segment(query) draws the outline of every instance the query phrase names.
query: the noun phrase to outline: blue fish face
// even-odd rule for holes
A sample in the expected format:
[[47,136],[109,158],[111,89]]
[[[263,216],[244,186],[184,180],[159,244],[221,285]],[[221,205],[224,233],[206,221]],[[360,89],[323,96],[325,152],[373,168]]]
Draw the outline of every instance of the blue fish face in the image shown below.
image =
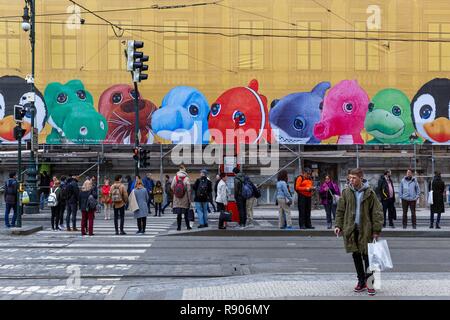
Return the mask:
[[320,121],[321,108],[326,91],[331,85],[327,82],[322,82],[309,93],[297,93],[291,94],[278,101],[273,103],[269,116],[271,125],[274,132],[275,136],[279,143],[286,144],[316,144],[321,142],[313,136],[314,125]]
[[195,88],[182,86],[171,89],[163,99],[161,108],[155,111],[152,116],[152,129],[157,135],[164,139],[169,140],[173,143],[182,143],[205,144],[209,143],[209,136],[207,119],[210,109],[207,100],[203,94]]

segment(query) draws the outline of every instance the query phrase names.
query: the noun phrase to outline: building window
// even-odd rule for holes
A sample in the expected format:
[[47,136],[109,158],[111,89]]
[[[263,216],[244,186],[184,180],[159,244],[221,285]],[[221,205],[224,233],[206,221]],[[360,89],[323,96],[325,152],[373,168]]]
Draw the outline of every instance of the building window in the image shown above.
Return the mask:
[[[428,67],[429,71],[450,71],[450,42],[428,42]],[[428,27],[430,33],[429,36],[429,40],[441,40],[450,41],[450,23],[443,24],[435,23],[430,23]]]
[[322,40],[317,38],[322,36],[322,32],[320,31],[322,27],[322,22],[311,22],[299,21],[297,23],[299,31],[298,31],[296,36],[305,38],[297,40],[296,64],[298,70],[322,70]]
[[[360,71],[380,71],[380,57],[378,44],[374,41],[360,40],[354,40],[354,52],[355,70]],[[372,32],[367,32],[367,26],[366,22],[355,22],[355,30],[359,31],[355,33],[355,38],[374,38],[378,37],[378,33]]]
[[[124,53],[125,48],[127,47],[122,44],[123,38],[118,38],[115,34],[111,27],[108,27],[107,36],[108,34],[107,55],[107,66],[108,70],[126,70],[126,59]],[[129,26],[131,25],[131,21],[114,21],[113,23],[117,25],[124,25]]]
[[20,24],[16,22],[15,23],[9,22],[0,22],[0,68],[13,68],[18,69],[20,66],[20,28]]
[[51,67],[54,69],[75,69],[77,65],[77,50],[76,29],[69,29],[65,27],[64,23],[58,24],[51,24]]
[[[238,65],[239,69],[260,70],[264,68],[264,39],[260,37],[243,36],[239,38],[239,46],[238,50],[239,54],[239,58]],[[264,34],[263,28],[264,26],[263,22],[257,21],[239,21],[239,28],[241,29],[241,33],[256,35],[260,35]]]
[[189,67],[188,55],[189,49],[189,35],[186,31],[188,30],[188,21],[164,21],[164,69],[169,70],[187,70]]

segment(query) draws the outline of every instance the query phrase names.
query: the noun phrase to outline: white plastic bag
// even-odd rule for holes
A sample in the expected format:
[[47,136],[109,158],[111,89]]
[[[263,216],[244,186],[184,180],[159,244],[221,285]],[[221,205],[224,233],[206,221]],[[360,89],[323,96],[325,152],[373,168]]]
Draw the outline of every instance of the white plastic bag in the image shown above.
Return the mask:
[[429,205],[433,205],[433,191],[429,191],[428,196],[428,197],[427,201]]
[[392,269],[393,267],[392,261],[389,250],[388,245],[386,240],[376,241],[374,238],[373,243],[368,244],[369,268],[372,271],[383,271],[387,269]]

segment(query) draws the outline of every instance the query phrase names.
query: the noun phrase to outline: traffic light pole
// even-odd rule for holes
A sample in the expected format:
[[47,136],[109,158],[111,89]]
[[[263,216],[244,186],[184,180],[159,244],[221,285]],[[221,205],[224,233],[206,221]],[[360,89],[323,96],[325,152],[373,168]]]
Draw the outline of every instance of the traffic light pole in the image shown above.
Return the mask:
[[18,184],[17,191],[16,212],[16,219],[15,226],[19,228],[23,227],[22,226],[22,212],[21,197],[21,193],[18,187],[22,185],[22,152],[22,126],[20,122],[16,126],[20,129],[16,131],[21,133],[18,136]]
[[[135,148],[139,148],[139,95],[138,86],[136,81],[134,81],[134,88],[135,94],[134,98],[135,116]],[[139,176],[139,158],[138,156],[136,160],[135,158],[135,176]]]
[[[37,167],[35,154],[35,150],[31,147],[30,154],[30,160],[29,167],[27,171],[26,188],[30,198],[30,203],[26,205],[24,211],[28,214],[35,214],[39,213],[39,200],[37,186]],[[31,18],[30,40],[31,46],[31,78],[30,82],[31,86],[31,91],[33,95],[33,98],[30,104],[31,118],[31,140],[35,139],[34,135],[36,134],[35,129],[36,108],[35,107],[35,86],[34,82],[35,74],[35,6],[35,0],[27,0],[30,6]]]

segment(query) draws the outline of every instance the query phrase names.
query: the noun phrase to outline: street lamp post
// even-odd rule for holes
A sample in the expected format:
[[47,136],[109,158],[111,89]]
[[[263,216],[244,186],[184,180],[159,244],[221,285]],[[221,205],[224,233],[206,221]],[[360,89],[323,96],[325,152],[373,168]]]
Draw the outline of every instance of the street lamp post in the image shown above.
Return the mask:
[[[31,214],[39,213],[39,200],[37,190],[37,167],[35,153],[37,146],[35,142],[37,139],[37,132],[35,128],[35,119],[36,115],[35,100],[35,86],[34,82],[35,74],[35,0],[25,0],[26,7],[24,9],[24,13],[22,27],[24,31],[30,31],[31,57],[31,75],[27,77],[27,82],[30,84],[32,96],[30,103],[31,123],[31,133],[32,147],[30,151],[30,159],[25,186],[29,195],[30,200],[29,204],[24,207],[24,213]],[[30,16],[27,15],[29,8]]]

